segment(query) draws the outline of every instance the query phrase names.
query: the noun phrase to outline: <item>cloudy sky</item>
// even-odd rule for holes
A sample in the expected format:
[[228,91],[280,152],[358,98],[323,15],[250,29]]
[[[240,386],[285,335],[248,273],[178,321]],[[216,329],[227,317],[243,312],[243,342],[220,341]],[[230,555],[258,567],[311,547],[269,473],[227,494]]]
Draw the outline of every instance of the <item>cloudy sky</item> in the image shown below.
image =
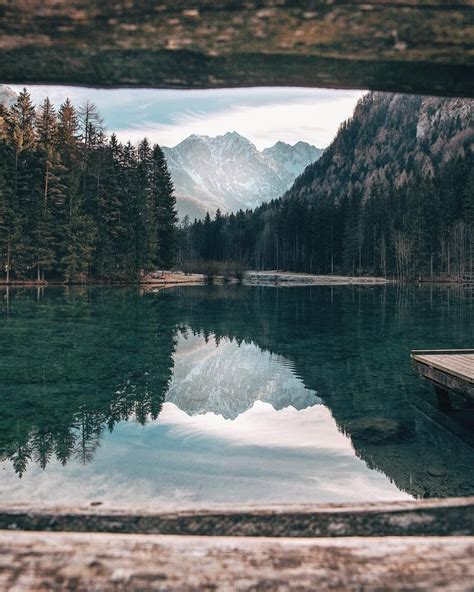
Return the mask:
[[[357,101],[364,93],[360,91],[339,91],[324,89],[282,88],[261,88],[182,91],[178,90],[134,89],[97,89],[57,86],[31,86],[27,88],[37,104],[48,95],[57,107],[67,96],[77,105],[87,98],[95,102],[103,116],[109,133],[115,132],[122,141],[137,141],[146,135],[151,141],[167,146],[174,146],[192,133],[214,136],[233,130],[248,138],[260,149],[270,146],[279,140],[294,144],[301,139],[322,148],[328,145],[334,136],[340,123],[350,117]],[[16,91],[21,90],[21,86],[11,86]]]

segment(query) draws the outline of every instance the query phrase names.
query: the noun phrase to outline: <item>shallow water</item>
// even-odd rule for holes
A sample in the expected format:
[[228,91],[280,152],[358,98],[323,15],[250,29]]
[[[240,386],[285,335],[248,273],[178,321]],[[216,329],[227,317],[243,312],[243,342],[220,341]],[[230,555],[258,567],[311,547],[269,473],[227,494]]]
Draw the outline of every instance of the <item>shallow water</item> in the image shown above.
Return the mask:
[[474,494],[473,409],[466,401],[458,400],[449,415],[438,411],[432,390],[410,367],[410,349],[472,347],[474,340],[474,308],[472,294],[445,288],[341,287],[272,288],[191,286],[156,292],[143,292],[133,289],[18,289],[3,291],[0,315],[0,497],[1,501],[82,502],[323,502],[370,501]]

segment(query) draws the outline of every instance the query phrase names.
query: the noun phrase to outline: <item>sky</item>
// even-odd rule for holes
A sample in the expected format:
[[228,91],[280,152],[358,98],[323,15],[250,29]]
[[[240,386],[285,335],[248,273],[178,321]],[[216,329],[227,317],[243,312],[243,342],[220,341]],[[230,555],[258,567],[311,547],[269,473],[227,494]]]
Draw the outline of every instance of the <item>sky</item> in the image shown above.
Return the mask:
[[[87,98],[96,103],[104,119],[108,133],[115,132],[121,141],[131,141],[135,143],[145,136],[152,142],[167,146],[174,146],[191,134],[207,135],[212,137],[234,130],[251,140],[260,150],[272,145],[279,140],[294,144],[299,141],[305,141],[321,148],[326,147],[334,137],[340,124],[350,117],[359,98],[363,95],[364,91],[294,88],[256,88],[204,90],[116,89],[101,89],[60,86],[38,86],[27,86],[34,102],[38,104],[48,95],[57,108],[68,96],[76,106]],[[19,93],[23,85],[12,85],[12,89]]]

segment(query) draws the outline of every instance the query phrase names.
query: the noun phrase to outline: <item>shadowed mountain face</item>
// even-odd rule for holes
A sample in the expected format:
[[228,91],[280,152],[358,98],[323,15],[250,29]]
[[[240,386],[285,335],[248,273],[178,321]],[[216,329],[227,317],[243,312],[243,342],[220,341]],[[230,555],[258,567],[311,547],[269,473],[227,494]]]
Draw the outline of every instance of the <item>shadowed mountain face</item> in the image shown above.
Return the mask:
[[[227,501],[242,493],[241,500],[311,500],[392,499],[398,490],[417,496],[468,495],[474,492],[472,413],[461,400],[450,415],[438,413],[431,390],[410,368],[409,349],[432,347],[467,347],[473,340],[473,303],[460,292],[450,289],[321,287],[295,289],[193,287],[141,294],[134,290],[11,290],[2,294],[0,334],[0,372],[1,376],[0,459],[4,460],[0,492],[6,496],[27,496],[52,478],[58,491],[73,492],[75,480],[93,479],[112,470],[125,497],[144,478],[143,493],[153,497],[161,480],[170,490],[192,490],[189,479],[202,483],[202,500]],[[262,493],[262,478],[275,481],[274,498]],[[149,471],[162,470],[151,490]],[[101,492],[106,485],[101,481],[94,491]]]
[[206,136],[192,135],[173,148],[163,148],[175,187],[180,217],[187,215],[191,218],[204,216],[207,211],[214,213],[218,208],[224,213],[250,208],[279,197],[289,188],[296,177],[311,163],[318,159],[324,151],[304,142],[299,142],[293,146],[279,141],[273,147],[260,151],[247,139],[235,132],[230,132],[214,138]]
[[287,198],[306,198],[338,203],[346,197],[359,196],[364,202],[373,195],[378,199],[398,188],[409,185],[416,176],[431,178],[450,161],[471,156],[474,133],[472,126],[474,104],[471,99],[453,99],[372,92],[363,97],[359,102],[351,119],[342,125],[336,137],[326,151],[321,161],[309,167],[288,192]]

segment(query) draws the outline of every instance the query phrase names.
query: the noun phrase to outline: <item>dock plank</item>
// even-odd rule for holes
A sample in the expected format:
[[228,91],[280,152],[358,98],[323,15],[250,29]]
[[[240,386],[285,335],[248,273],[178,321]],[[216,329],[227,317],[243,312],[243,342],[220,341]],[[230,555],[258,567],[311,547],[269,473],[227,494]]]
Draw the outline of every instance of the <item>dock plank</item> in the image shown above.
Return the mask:
[[474,383],[474,353],[468,353],[464,354],[458,353],[449,354],[444,352],[439,354],[430,353],[425,355],[421,354],[414,354],[413,359],[417,362],[427,365],[472,383]]
[[[458,359],[449,359],[448,357],[440,356],[439,359],[435,356],[432,356],[424,359],[431,365],[435,364],[439,367],[447,371],[456,372],[462,376],[467,379],[472,379],[473,371],[470,364]],[[473,363],[474,361],[474,355],[473,357]]]
[[415,350],[411,352],[412,361],[419,374],[433,383],[440,410],[447,412],[452,410],[452,404],[450,393],[454,392],[468,398],[474,399],[474,350],[470,349],[462,350]]

